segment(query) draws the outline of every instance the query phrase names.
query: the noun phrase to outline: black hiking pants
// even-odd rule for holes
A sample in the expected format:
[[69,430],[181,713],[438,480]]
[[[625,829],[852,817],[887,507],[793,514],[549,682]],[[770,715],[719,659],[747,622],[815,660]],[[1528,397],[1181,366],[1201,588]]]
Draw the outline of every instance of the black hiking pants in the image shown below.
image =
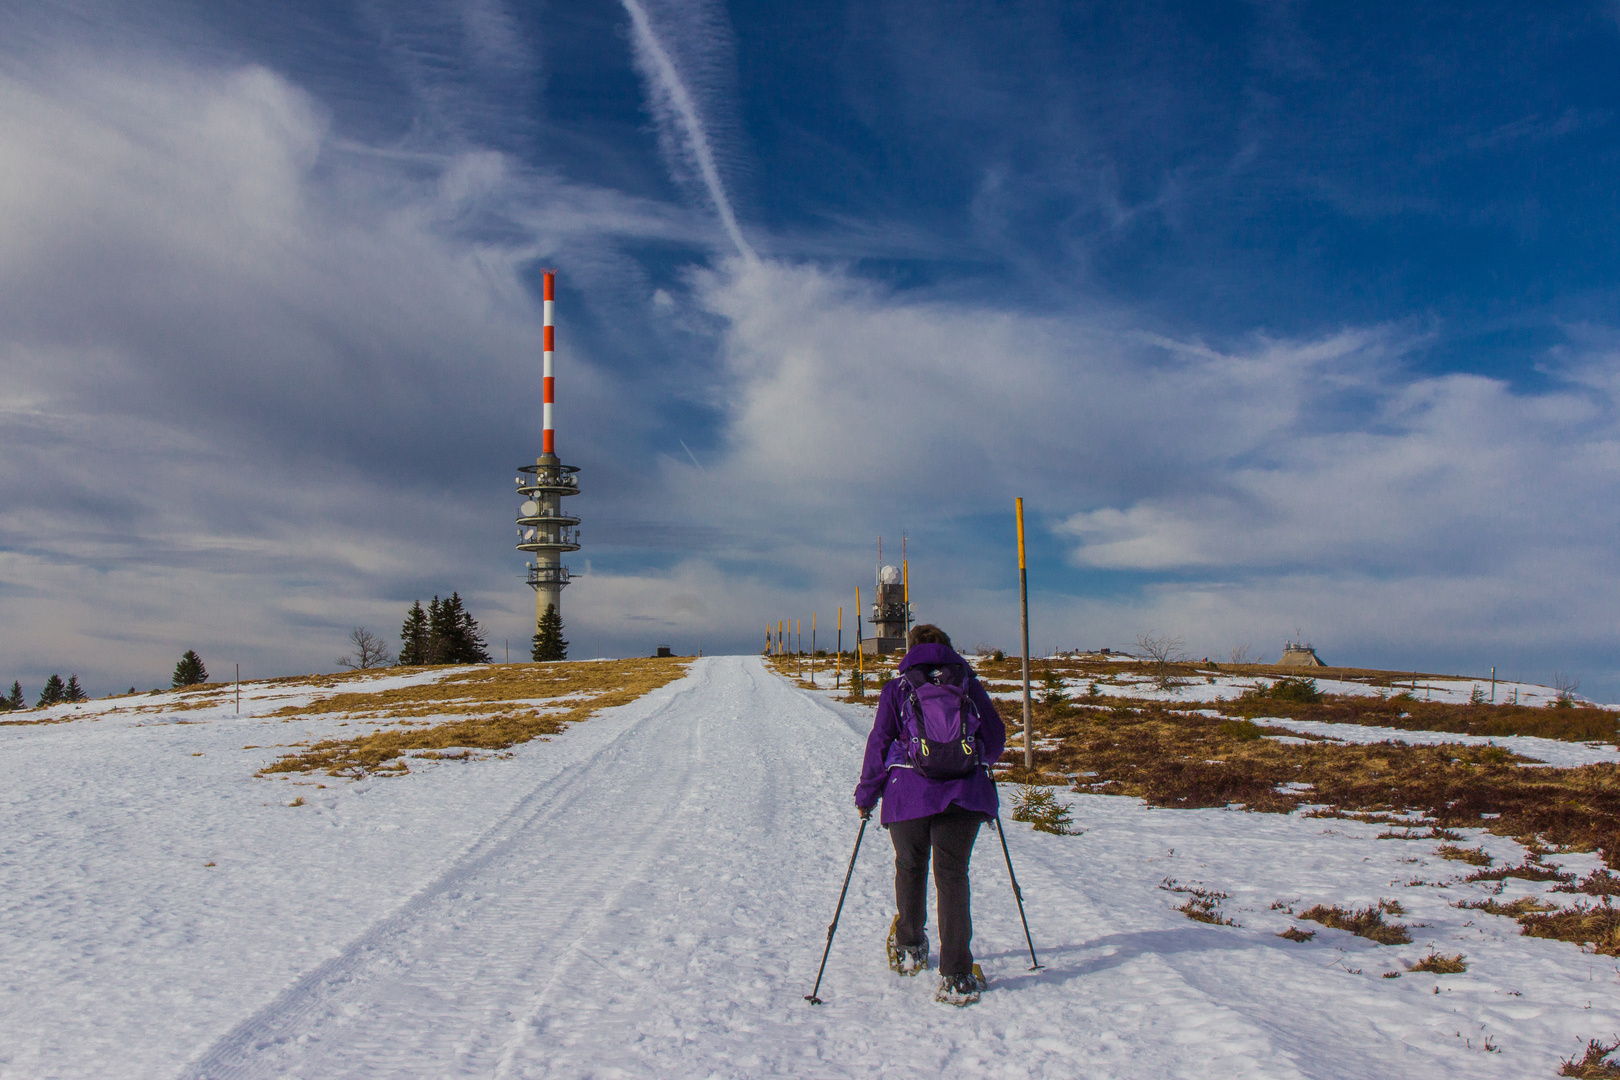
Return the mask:
[[896,854],[895,890],[899,920],[896,932],[898,946],[920,945],[926,925],[926,886],[931,851],[937,899],[940,946],[939,971],[941,975],[970,975],[972,966],[971,942],[972,932],[968,872],[972,849],[984,815],[953,807],[936,815],[892,823],[889,830]]

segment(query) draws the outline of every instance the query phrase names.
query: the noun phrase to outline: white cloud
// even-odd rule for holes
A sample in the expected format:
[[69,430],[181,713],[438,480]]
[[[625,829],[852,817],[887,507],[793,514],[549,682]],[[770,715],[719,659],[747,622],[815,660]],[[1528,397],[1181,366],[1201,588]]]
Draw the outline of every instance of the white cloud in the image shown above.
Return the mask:
[[[1092,309],[1035,315],[942,294],[898,294],[840,266],[735,258],[654,289],[613,246],[620,241],[708,242],[714,229],[694,211],[537,175],[486,149],[436,154],[369,148],[344,138],[309,97],[272,72],[78,65],[47,81],[0,78],[0,579],[7,609],[0,649],[19,673],[102,666],[108,683],[149,685],[185,646],[251,657],[258,675],[327,666],[355,621],[392,632],[403,598],[459,587],[497,640],[525,644],[530,611],[511,546],[506,465],[534,452],[529,403],[539,325],[525,268],[566,248],[571,280],[612,280],[606,323],[641,302],[662,331],[717,348],[712,367],[637,365],[633,327],[622,358],[592,357],[564,332],[564,446],[585,461],[587,558],[615,513],[619,532],[669,538],[669,566],[583,574],[566,598],[576,653],[659,637],[681,648],[752,647],[767,619],[852,608],[876,535],[913,537],[918,607],[964,640],[1012,644],[1011,502],[1019,494],[1064,546],[1034,571],[1038,645],[1123,644],[1146,628],[1176,632],[1202,653],[1247,640],[1264,650],[1300,624],[1334,660],[1525,664],[1531,676],[1602,663],[1614,584],[1617,353],[1601,328],[1574,328],[1539,391],[1470,376],[1423,377],[1409,365],[1425,339],[1397,328],[1349,328],[1301,342],[1263,338],[1223,347],[1139,333],[1127,313]],[[668,418],[680,408],[718,418],[686,429]]]

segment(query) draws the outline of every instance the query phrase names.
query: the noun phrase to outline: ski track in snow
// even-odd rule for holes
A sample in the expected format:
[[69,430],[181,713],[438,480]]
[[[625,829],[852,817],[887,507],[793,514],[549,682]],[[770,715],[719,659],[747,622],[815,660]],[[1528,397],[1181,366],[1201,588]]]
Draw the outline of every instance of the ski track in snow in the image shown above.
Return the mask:
[[[699,659],[686,678],[499,761],[422,766],[410,776],[315,793],[306,808],[261,800],[290,788],[225,771],[190,795],[157,779],[201,739],[239,746],[240,727],[73,723],[9,732],[0,767],[0,885],[0,1077],[798,1077],[1517,1077],[1554,1075],[1559,1058],[1620,1027],[1615,963],[1564,944],[1520,937],[1512,921],[1451,907],[1486,891],[1456,881],[1468,867],[1434,858],[1432,842],[1375,839],[1377,825],[1219,810],[1154,811],[1131,799],[1063,794],[1085,836],[1052,837],[1009,822],[1007,831],[1044,970],[1031,973],[998,842],[986,828],[973,861],[975,949],[993,988],[967,1011],[933,1003],[934,976],[900,980],[885,969],[881,945],[892,909],[892,852],[885,832],[869,827],[821,990],[824,1006],[806,1004],[858,823],[850,801],[871,710],[794,688],[752,656]],[[1274,937],[1292,921],[1270,902],[1368,904],[1387,896],[1407,906],[1414,944],[1388,948],[1324,928],[1302,945]],[[253,854],[204,873],[161,862],[169,846],[189,847],[198,815],[211,814]],[[1172,908],[1186,897],[1158,888],[1167,877],[1231,894],[1222,909],[1242,927],[1194,924]],[[1433,948],[1469,955],[1465,975],[1380,978]],[[1520,845],[1482,833],[1469,838],[1503,860],[1522,858]],[[1558,858],[1580,873],[1598,865],[1591,855]],[[1543,888],[1509,881],[1504,899]],[[142,831],[101,819],[135,815]]]

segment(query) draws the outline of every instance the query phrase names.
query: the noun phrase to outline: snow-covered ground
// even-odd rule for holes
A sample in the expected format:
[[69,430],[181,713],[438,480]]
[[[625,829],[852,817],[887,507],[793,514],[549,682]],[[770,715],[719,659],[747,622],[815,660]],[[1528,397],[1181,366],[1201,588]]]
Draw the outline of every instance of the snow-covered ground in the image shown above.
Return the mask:
[[[1418,700],[1452,704],[1468,704],[1476,689],[1494,704],[1514,703],[1530,706],[1548,706],[1558,699],[1558,691],[1553,688],[1531,683],[1497,681],[1493,688],[1490,680],[1418,676],[1409,682],[1403,681],[1394,687],[1376,686],[1353,679],[1338,679],[1315,673],[1315,669],[1301,668],[1292,676],[1314,680],[1320,693],[1337,695],[1379,697],[1410,693]],[[1274,683],[1276,676],[1233,675],[1214,671],[1187,677],[1177,686],[1160,689],[1148,675],[1126,670],[1097,678],[1067,675],[1061,680],[1072,697],[1082,698],[1094,683],[1099,696],[1180,702],[1216,702],[1234,700],[1260,683]],[[991,688],[992,696],[1002,698],[1021,697],[1022,690],[1003,680]],[[1036,693],[1040,692],[1040,672],[1032,672]],[[1597,705],[1601,708],[1620,710],[1620,705]]]
[[[1433,841],[1377,840],[1378,825],[1219,810],[1154,811],[1131,799],[1065,794],[1084,836],[1048,836],[1009,821],[1007,831],[1044,970],[1031,972],[995,835],[982,833],[973,870],[976,954],[994,983],[980,1004],[963,1012],[932,1003],[933,979],[899,979],[885,969],[881,943],[893,907],[887,835],[869,827],[821,991],[825,1005],[806,1004],[858,823],[850,799],[870,711],[793,687],[753,657],[699,659],[686,678],[504,758],[413,765],[409,776],[357,782],[251,775],[276,752],[242,747],[318,734],[315,720],[272,725],[219,707],[0,729],[0,1077],[760,1077],[1321,1077],[1548,1076],[1588,1038],[1620,1031],[1616,964],[1565,944],[1520,937],[1513,921],[1451,907],[1486,890],[1456,883],[1467,866],[1435,858]],[[1391,948],[1323,928],[1306,944],[1274,936],[1295,921],[1272,903],[1361,905],[1399,899],[1416,940]],[[1174,909],[1187,895],[1160,888],[1167,879],[1230,894],[1221,908],[1239,927],[1196,924]],[[1433,948],[1467,954],[1466,974],[1384,977]],[[1487,835],[1470,839],[1515,862],[1519,845]],[[1540,887],[1509,881],[1506,899]],[[1560,859],[1583,873],[1595,857]]]
[[1494,745],[1551,766],[1570,767],[1588,764],[1620,762],[1620,749],[1613,745],[1597,743],[1580,743],[1527,736],[1477,736],[1446,732],[1418,731],[1367,725],[1316,722],[1272,717],[1256,717],[1254,722],[1263,726],[1280,728],[1311,735],[1317,735],[1348,743],[1367,744],[1389,741],[1415,745],[1461,744],[1470,745]]

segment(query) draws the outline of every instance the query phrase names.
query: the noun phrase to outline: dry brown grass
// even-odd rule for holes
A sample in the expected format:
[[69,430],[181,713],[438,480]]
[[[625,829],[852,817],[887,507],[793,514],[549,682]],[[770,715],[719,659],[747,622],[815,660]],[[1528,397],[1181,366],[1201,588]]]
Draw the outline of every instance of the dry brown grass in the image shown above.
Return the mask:
[[[1303,745],[1233,733],[1226,719],[1150,705],[1140,708],[1078,706],[1073,716],[1036,720],[1041,735],[1062,740],[1055,750],[1038,750],[1035,773],[1021,769],[1022,751],[1006,754],[1001,777],[1016,782],[1042,782],[1044,773],[1080,778],[1074,790],[1139,797],[1153,805],[1174,808],[1222,807],[1238,804],[1251,811],[1291,812],[1303,804],[1323,804],[1337,811],[1383,813],[1391,826],[1423,826],[1432,831],[1395,833],[1395,837],[1457,840],[1456,828],[1480,828],[1529,843],[1541,839],[1567,850],[1601,851],[1612,866],[1620,866],[1620,766],[1605,764],[1568,768],[1521,768],[1524,759],[1492,746],[1312,743]],[[1006,721],[1017,719],[1018,702],[997,702]],[[1392,815],[1416,812],[1422,820],[1406,821]],[[1304,791],[1283,787],[1291,783],[1311,785]]]
[[1620,956],[1620,910],[1613,907],[1605,896],[1602,903],[1594,905],[1579,903],[1572,908],[1555,910],[1543,913],[1528,912],[1518,917],[1522,932],[1528,936],[1578,943],[1601,955]]
[[1440,954],[1434,950],[1429,955],[1414,964],[1407,966],[1411,972],[1425,972],[1437,974],[1459,974],[1468,970],[1464,954]]
[[1557,905],[1545,901],[1538,897],[1523,897],[1504,905],[1493,897],[1478,901],[1459,903],[1458,908],[1482,911],[1491,914],[1511,917],[1516,919],[1528,913],[1537,913],[1557,910]]
[[1317,932],[1313,930],[1302,930],[1293,926],[1275,935],[1281,938],[1296,942],[1306,942],[1312,940]]
[[1492,861],[1491,857],[1480,848],[1465,848],[1450,844],[1441,845],[1435,853],[1445,859],[1464,862],[1475,866],[1488,867]]
[[[1389,691],[1385,697],[1325,694],[1316,702],[1279,700],[1268,697],[1226,702],[1221,707],[1230,715],[1251,718],[1263,716],[1487,736],[1528,735],[1567,741],[1616,743],[1619,732],[1615,713],[1590,707],[1562,708],[1500,704],[1473,705],[1429,702],[1402,696],[1401,683],[1412,678],[1411,674],[1367,669],[1332,668],[1304,670],[1263,665],[1173,665],[1178,678],[1198,680],[1207,672],[1273,681],[1284,678],[1350,680]],[[1031,675],[1036,678],[1050,669],[1069,679],[1105,682],[1122,674],[1144,679],[1153,675],[1152,664],[1064,659],[1034,662]],[[1011,658],[1003,662],[976,664],[983,679],[999,681],[1007,689],[1020,679],[1019,660]],[[1419,674],[1419,682],[1433,678],[1453,680],[1457,677]],[[1144,699],[1127,699],[1125,703],[1138,707],[1148,704]],[[1083,689],[1076,704],[1087,704]]]
[[1504,905],[1491,897],[1481,901],[1461,903],[1458,907],[1516,919],[1524,935],[1579,944],[1600,955],[1620,956],[1620,910],[1613,907],[1608,896],[1603,895],[1599,904],[1578,903],[1572,908],[1561,908],[1542,897],[1524,897]]
[[[459,719],[387,729],[345,740],[324,740],[287,756],[261,770],[261,774],[324,771],[331,775],[357,775],[407,772],[406,753],[425,750],[424,758],[466,758],[470,749],[499,750],[559,731],[605,708],[626,704],[683,675],[690,658],[668,658],[593,662],[496,665],[460,672],[430,684],[396,688],[373,693],[343,692],[304,706],[281,709],[277,717],[339,713],[384,721],[452,715]],[[455,747],[461,754],[441,753]]]
[[1569,882],[1573,880],[1574,875],[1562,872],[1553,867],[1528,859],[1518,865],[1478,871],[1467,876],[1464,881],[1470,883],[1485,881],[1504,881],[1509,878],[1538,882],[1554,881]]
[[1590,1040],[1583,1057],[1577,1061],[1573,1056],[1563,1061],[1559,1076],[1572,1077],[1578,1080],[1615,1080],[1620,1077],[1620,1065],[1609,1061],[1609,1055],[1620,1049],[1620,1040],[1607,1044],[1597,1040]]
[[1328,927],[1344,930],[1380,944],[1390,945],[1410,943],[1412,939],[1406,925],[1384,921],[1385,912],[1395,914],[1401,912],[1397,903],[1382,902],[1378,905],[1352,911],[1338,906],[1317,905],[1300,914],[1300,918],[1317,922]]

